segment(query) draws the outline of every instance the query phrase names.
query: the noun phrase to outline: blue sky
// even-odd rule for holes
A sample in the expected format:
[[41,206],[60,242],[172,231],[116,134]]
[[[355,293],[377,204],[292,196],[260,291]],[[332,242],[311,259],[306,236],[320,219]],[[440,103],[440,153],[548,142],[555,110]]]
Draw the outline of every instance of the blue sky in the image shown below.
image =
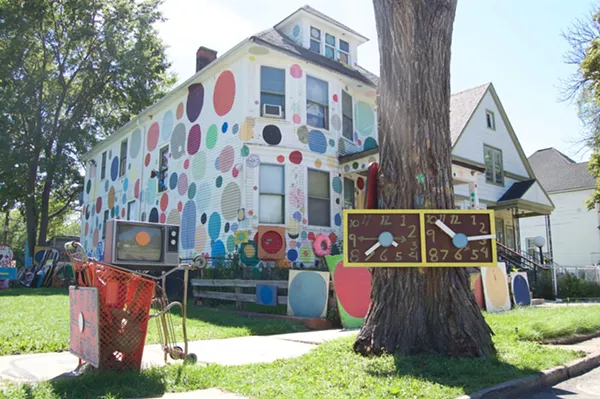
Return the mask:
[[[584,132],[574,105],[559,101],[561,80],[569,77],[576,69],[564,62],[564,55],[570,48],[560,34],[567,30],[575,19],[587,17],[596,0],[459,0],[454,26],[451,68],[451,85],[453,93],[488,82],[493,83],[527,156],[541,148],[554,147],[578,161],[588,160],[589,153],[580,151],[582,145],[574,144]],[[195,72],[195,50],[202,45],[216,50],[221,54],[251,35],[272,26],[303,5],[307,4],[329,15],[368,37],[370,41],[359,47],[358,63],[379,75],[379,58],[376,29],[372,1],[366,0],[285,0],[165,0],[162,10],[168,20],[158,26],[161,37],[169,47],[167,54],[181,83]]]

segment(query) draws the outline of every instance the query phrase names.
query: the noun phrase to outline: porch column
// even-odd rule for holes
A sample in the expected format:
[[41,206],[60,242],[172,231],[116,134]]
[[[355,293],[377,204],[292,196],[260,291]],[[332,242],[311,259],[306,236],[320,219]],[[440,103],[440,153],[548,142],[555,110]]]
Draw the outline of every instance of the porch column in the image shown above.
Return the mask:
[[471,206],[472,209],[480,209],[479,199],[478,192],[478,187],[477,183],[471,182],[469,185],[470,198]]

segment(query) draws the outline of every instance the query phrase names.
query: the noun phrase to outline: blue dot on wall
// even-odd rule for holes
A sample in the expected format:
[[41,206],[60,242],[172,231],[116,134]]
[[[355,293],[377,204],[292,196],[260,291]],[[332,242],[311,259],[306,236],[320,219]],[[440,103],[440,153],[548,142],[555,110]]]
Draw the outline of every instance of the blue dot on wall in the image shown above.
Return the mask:
[[322,154],[326,152],[327,148],[327,141],[324,134],[317,130],[310,130],[308,140],[309,149],[314,152]]
[[296,261],[298,258],[298,251],[295,249],[290,249],[289,251],[288,249],[287,256],[288,260],[294,262],[292,261]]
[[169,185],[170,189],[174,190],[177,186],[178,181],[178,177],[176,173],[172,173],[169,180]]
[[207,222],[207,217],[206,213],[203,213],[201,216],[201,223],[204,224]]
[[118,157],[114,157],[116,158],[113,158],[111,166],[111,178],[114,182],[117,179],[118,175],[119,164],[119,160]]
[[231,226],[231,231],[234,232],[238,230],[238,225],[237,223],[233,223]]
[[332,186],[335,193],[341,193],[342,189],[342,184],[341,179],[337,176],[333,178],[332,185]]
[[305,231],[302,231],[301,234],[301,238],[303,239],[307,239],[308,235],[309,234]]
[[123,184],[123,190],[126,191],[127,191],[128,187],[128,178],[125,178]]
[[[274,302],[274,298],[273,287],[263,284],[261,285],[260,286],[260,290],[259,288],[258,293],[261,303],[262,304],[271,304]],[[258,283],[257,286],[258,288]]]
[[222,184],[223,180],[221,176],[218,176],[216,180],[216,187],[219,188],[223,185]]
[[105,183],[105,192],[108,192],[109,188],[109,184],[108,179]]
[[331,147],[335,147],[335,141],[332,139],[329,140],[329,144]]
[[226,224],[225,222],[224,231],[226,233],[228,233],[230,229],[230,225],[228,221]]
[[212,248],[211,256],[212,258],[221,259],[225,256],[225,247],[222,241],[218,240],[213,243]]
[[232,128],[232,132],[233,134],[237,134],[239,130],[239,128],[238,124],[234,124]]
[[159,221],[159,213],[157,208],[152,208],[149,215],[148,221],[152,223],[158,223]]
[[292,216],[293,216],[293,219],[297,221],[301,221],[302,219],[302,213],[298,211],[295,211]]
[[367,150],[377,148],[377,143],[375,139],[371,137],[368,137],[364,142],[364,150]]
[[196,222],[196,206],[194,200],[190,200],[185,203],[182,213],[180,229],[181,231],[181,245],[182,249],[193,249],[195,244]]
[[513,281],[513,291],[514,295],[515,303],[520,306],[527,306],[531,304],[531,300],[530,296],[529,287],[527,282],[523,276],[517,274]]
[[215,240],[219,237],[221,230],[221,218],[218,212],[213,212],[210,217],[209,220],[208,225],[208,229],[209,235],[211,239]]
[[341,226],[342,220],[341,216],[339,213],[335,215],[334,220],[336,226]]
[[229,123],[225,122],[222,124],[222,128],[221,129],[223,133],[226,133],[228,129],[228,124]]
[[123,194],[122,199],[122,203],[125,204],[127,200],[127,198],[126,194]]

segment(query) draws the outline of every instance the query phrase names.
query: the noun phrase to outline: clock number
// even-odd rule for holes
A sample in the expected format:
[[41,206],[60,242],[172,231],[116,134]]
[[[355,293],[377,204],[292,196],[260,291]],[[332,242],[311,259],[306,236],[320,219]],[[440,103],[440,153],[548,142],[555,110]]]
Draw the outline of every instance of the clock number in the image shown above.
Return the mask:
[[481,222],[480,224],[481,228],[480,229],[480,233],[486,234],[487,232],[485,230],[485,223]]
[[406,225],[406,215],[401,215],[401,224],[399,224],[403,227],[407,226]]
[[454,225],[462,224],[460,220],[459,219],[458,215],[451,215],[451,219],[450,223]]
[[414,251],[418,249],[418,243],[417,241],[413,241],[412,245],[410,249],[410,251]]
[[439,261],[438,250],[435,248],[431,248],[429,251],[429,253],[430,261],[434,262],[438,262]]
[[363,226],[365,226],[365,227],[369,224],[371,217],[371,215],[363,215]]
[[416,237],[415,233],[416,231],[416,227],[415,225],[411,225],[410,227],[409,225],[409,229],[411,229],[411,231],[409,235],[407,236],[410,238],[414,238]]
[[359,227],[360,223],[359,220],[355,219],[352,219],[350,223],[351,225],[351,227]]
[[352,243],[352,246],[355,247],[356,247],[357,243],[356,245],[356,236],[355,234],[351,234],[349,235],[349,239]]
[[470,259],[471,260],[477,260],[479,257],[478,252],[479,254],[479,251],[475,249],[473,249],[472,252]]
[[418,260],[418,253],[416,252],[410,252],[409,255],[409,257],[414,258],[412,259]]
[[357,249],[355,249],[350,252],[350,262],[354,263],[359,261],[359,257],[360,251]]
[[397,261],[401,261],[402,259],[402,253],[403,252],[399,251],[397,252],[396,252],[395,256],[395,260]]
[[426,215],[426,220],[427,224],[435,224],[436,219],[434,215]]
[[455,260],[460,260],[458,261],[462,260],[462,250],[464,249],[460,248],[455,252],[454,256]]
[[426,235],[432,237],[432,241],[433,243],[437,242],[435,240],[435,230],[430,229],[426,231]]
[[383,226],[387,225],[391,225],[391,222],[389,220],[389,215],[382,215],[381,218],[381,225]]
[[441,221],[445,223],[446,219],[446,214],[441,214],[439,217],[440,220],[441,218]]
[[385,249],[385,250],[381,252],[380,256],[380,260],[385,262],[386,261],[388,260],[386,255],[385,257],[385,255],[387,251],[387,249]]
[[440,251],[443,255],[442,257],[442,261],[446,259],[449,253],[449,250],[445,249],[441,249]]
[[483,247],[479,250],[479,251],[484,254],[487,259],[489,256],[488,248],[485,246]]

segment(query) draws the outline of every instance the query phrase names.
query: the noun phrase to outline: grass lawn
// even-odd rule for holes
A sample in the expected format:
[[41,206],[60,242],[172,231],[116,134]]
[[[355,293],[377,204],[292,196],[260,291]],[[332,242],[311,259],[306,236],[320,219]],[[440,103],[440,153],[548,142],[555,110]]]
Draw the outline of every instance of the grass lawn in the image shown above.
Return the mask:
[[[0,355],[51,352],[68,350],[69,332],[69,302],[67,289],[34,289],[20,288],[0,291]],[[267,335],[306,330],[302,324],[280,320],[273,320],[261,318],[252,318],[196,307],[192,304],[188,308],[187,326],[188,340],[215,339],[254,335]],[[158,343],[158,337],[155,323],[152,319],[148,328],[147,343]],[[181,329],[181,317],[174,315],[173,320],[179,340],[182,340]]]
[[242,366],[186,366],[174,365],[144,371],[138,375],[86,376],[74,381],[60,381],[35,385],[12,385],[4,391],[4,398],[90,398],[94,397],[117,398],[159,396],[165,392],[184,391],[213,387],[218,387],[256,398],[412,398],[421,397],[437,399],[457,397],[514,378],[522,377],[575,359],[583,354],[540,345],[534,341],[541,338],[569,335],[590,328],[600,329],[600,306],[547,309],[536,308],[519,309],[503,314],[486,314],[486,319],[496,334],[494,340],[499,356],[487,359],[450,359],[434,356],[395,357],[390,355],[377,358],[364,358],[352,352],[353,336],[325,343],[300,358],[281,360],[273,363]]

